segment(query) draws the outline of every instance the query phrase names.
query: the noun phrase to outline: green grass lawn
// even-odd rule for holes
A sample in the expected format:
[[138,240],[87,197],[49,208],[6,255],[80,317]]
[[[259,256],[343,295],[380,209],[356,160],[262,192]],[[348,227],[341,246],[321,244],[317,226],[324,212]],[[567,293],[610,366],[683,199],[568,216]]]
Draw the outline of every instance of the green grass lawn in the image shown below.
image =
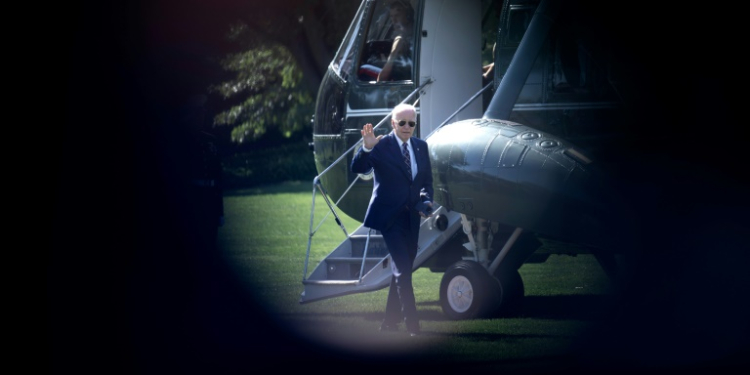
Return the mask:
[[[299,303],[309,231],[312,202],[312,182],[278,184],[252,189],[225,192],[226,223],[220,230],[219,243],[226,260],[252,296],[290,332],[310,342],[311,347],[327,349],[353,355],[357,354],[387,358],[403,356],[413,361],[430,361],[434,363],[465,363],[477,366],[526,366],[551,363],[558,364],[575,353],[577,345],[586,332],[596,329],[607,306],[611,285],[592,255],[569,256],[553,254],[545,263],[525,263],[519,271],[524,281],[526,294],[523,313],[517,318],[452,321],[443,314],[439,304],[439,286],[442,275],[421,267],[414,273],[414,284],[419,314],[424,335],[412,339],[402,332],[381,333],[377,330],[383,317],[388,289],[351,295],[304,304]],[[330,215],[320,224],[328,209],[318,193],[313,228],[320,227],[313,237],[308,273],[346,237]],[[340,213],[345,227],[351,233],[360,223]]]

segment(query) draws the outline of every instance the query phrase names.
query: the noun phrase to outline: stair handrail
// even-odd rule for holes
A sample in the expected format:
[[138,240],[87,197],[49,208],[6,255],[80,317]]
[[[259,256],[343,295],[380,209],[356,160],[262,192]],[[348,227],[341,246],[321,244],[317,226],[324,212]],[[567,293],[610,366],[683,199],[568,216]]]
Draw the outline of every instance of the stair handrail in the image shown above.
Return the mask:
[[[342,222],[336,213],[328,198],[327,194],[320,183],[320,178],[330,170],[361,144],[364,140],[360,139],[358,141],[333,162],[324,170],[313,179],[313,184],[312,205],[310,219],[307,248],[303,272],[303,281],[307,279],[308,275],[309,258],[310,254],[312,238],[322,224],[327,218],[329,213],[333,213],[339,226],[343,229],[345,237],[349,235]],[[320,190],[321,194],[324,198],[330,210],[313,232],[315,201],[316,190]],[[435,80],[428,78],[424,83],[414,90],[401,101],[400,104],[408,102],[419,92]],[[359,174],[352,182],[339,199],[336,204],[345,196],[357,181],[361,178]],[[387,115],[383,117],[373,129],[376,129],[386,122],[392,115],[393,109]],[[363,257],[363,265],[366,259]]]
[[[346,155],[356,149],[364,140],[360,139],[336,160],[318,175],[313,180],[312,205],[310,219],[307,248],[303,272],[303,281],[307,279],[312,238],[323,223],[327,219],[329,214],[333,214],[338,225],[343,230],[345,237],[349,234],[330,202],[326,190],[321,186],[320,178],[325,174],[334,166],[344,159]],[[425,140],[446,124],[486,91],[492,85],[491,81],[471,97],[455,111],[449,116],[436,128],[423,138]],[[329,207],[329,211],[321,220],[313,232],[315,201],[315,197],[318,189]],[[434,81],[430,78],[419,87],[410,93],[400,104],[406,103],[417,93]],[[368,234],[364,249],[359,279],[361,282],[369,242],[370,232]],[[334,204],[337,205],[347,194],[358,180],[362,178],[360,174],[352,180],[352,181],[345,191]],[[377,129],[387,121],[392,115],[393,109],[372,128]]]
[[445,125],[451,120],[459,113],[462,111],[469,105],[478,97],[484,93],[488,88],[492,86],[493,82],[490,82],[481,89],[470,98],[453,113],[444,120],[439,126],[434,129],[427,135],[423,139],[427,139],[438,130]]
[[[316,175],[316,179],[321,176],[325,174],[334,166],[344,159],[346,155],[354,150],[362,143],[362,139],[360,139],[346,151],[336,160],[317,176]],[[420,91],[425,87],[430,84],[434,82],[432,79],[427,79],[426,82],[413,91],[403,100],[398,104],[402,104],[408,102],[414,95]],[[392,114],[393,110],[392,108],[387,115],[383,117],[373,129],[376,129],[386,122]]]

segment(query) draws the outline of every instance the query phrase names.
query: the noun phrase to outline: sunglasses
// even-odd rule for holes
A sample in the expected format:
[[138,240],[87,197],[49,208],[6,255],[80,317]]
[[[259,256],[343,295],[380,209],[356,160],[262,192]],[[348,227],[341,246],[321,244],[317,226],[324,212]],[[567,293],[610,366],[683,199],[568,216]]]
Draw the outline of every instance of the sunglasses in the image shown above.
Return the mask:
[[399,126],[403,126],[408,123],[410,127],[415,127],[416,123],[415,121],[411,121],[401,120],[397,122]]

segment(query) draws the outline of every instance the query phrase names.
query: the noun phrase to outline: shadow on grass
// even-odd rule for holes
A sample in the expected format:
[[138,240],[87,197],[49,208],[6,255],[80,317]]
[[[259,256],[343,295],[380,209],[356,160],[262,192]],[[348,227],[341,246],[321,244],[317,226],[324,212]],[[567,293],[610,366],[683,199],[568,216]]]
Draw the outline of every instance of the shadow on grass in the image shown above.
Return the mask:
[[[527,318],[542,319],[595,321],[603,317],[602,315],[607,309],[608,296],[600,295],[561,295],[557,296],[526,296],[523,301],[524,305],[521,314],[516,318]],[[380,322],[384,317],[384,312],[354,313],[348,312],[346,313],[316,314],[307,314],[296,316],[299,318],[315,320],[315,316],[360,318],[366,321]],[[419,309],[419,307],[440,307],[439,301],[417,303],[419,320],[440,322],[451,321],[441,310],[428,309]]]
[[[600,318],[602,313],[606,310],[609,299],[607,295],[557,295],[555,296],[525,296],[523,300],[523,308],[518,318],[556,319],[565,320],[596,320]],[[440,311],[420,311],[420,318],[427,320],[442,321],[450,320]],[[440,307],[440,301],[431,301],[418,304],[420,306],[435,306]]]
[[[370,331],[362,330],[365,332],[377,332],[375,327],[379,326],[383,318],[383,314],[375,313],[344,313],[338,314],[315,313],[308,314],[304,317],[291,315],[287,317],[300,318],[299,322],[314,322],[316,330],[320,332],[333,332],[341,330],[342,325],[338,322],[331,318],[339,317],[343,318],[360,318],[365,321],[372,323]],[[457,336],[479,341],[495,341],[501,339],[513,338],[517,339],[528,338],[556,338],[568,336],[565,334],[512,334],[497,332],[431,332],[424,329],[422,333],[425,336],[440,336],[444,337]],[[422,322],[447,319],[432,319],[427,315],[434,315],[425,313],[420,311],[419,316]],[[405,327],[402,322],[400,326],[400,332],[404,333]],[[358,328],[347,327],[347,329],[355,330]]]
[[559,296],[526,296],[524,299],[524,305],[521,317],[549,319],[597,320],[607,308],[609,297],[605,295],[561,295]]
[[[384,312],[346,312],[285,314],[284,321],[292,324],[299,336],[317,347],[323,345],[333,351],[346,349],[346,355],[374,353],[385,358],[408,358],[411,362],[420,359],[430,361],[438,359],[444,363],[466,363],[465,352],[481,348],[516,348],[509,352],[472,355],[472,363],[488,363],[502,359],[496,364],[507,364],[509,360],[539,365],[547,363],[545,358],[555,358],[554,363],[578,346],[588,341],[591,329],[604,319],[602,312],[606,310],[607,296],[595,295],[563,295],[559,296],[526,296],[521,316],[515,318],[481,319],[476,322],[451,320],[441,311],[439,301],[418,302],[418,315],[422,325],[422,333],[417,343],[405,339],[405,328],[402,324],[398,332],[378,332],[378,328],[384,317]],[[507,320],[508,324],[497,324],[500,319]],[[543,320],[556,320],[552,324],[541,322]]]

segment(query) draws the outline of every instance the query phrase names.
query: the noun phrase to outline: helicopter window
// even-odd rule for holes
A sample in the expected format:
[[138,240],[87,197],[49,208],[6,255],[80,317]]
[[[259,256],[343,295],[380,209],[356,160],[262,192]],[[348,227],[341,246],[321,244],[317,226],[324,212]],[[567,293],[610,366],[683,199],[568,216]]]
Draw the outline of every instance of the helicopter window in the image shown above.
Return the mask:
[[526,6],[511,6],[508,13],[508,18],[506,22],[507,26],[507,31],[504,37],[504,45],[508,46],[511,45],[518,45],[520,42],[525,32],[529,25],[535,9],[534,7]]
[[365,2],[363,2],[356,15],[354,21],[354,27],[351,27],[347,33],[332,63],[332,67],[335,72],[345,80],[348,80],[352,65],[355,60],[355,52],[354,43],[356,39],[357,31],[360,27],[365,7]]
[[572,6],[564,8],[558,18],[556,28],[550,32],[554,36],[550,46],[553,58],[549,86],[551,96],[547,99],[552,102],[571,100],[609,101],[616,99],[612,84],[612,69],[613,57],[611,52],[612,44],[607,42],[606,25],[598,20],[585,17],[583,12]]
[[416,32],[416,27],[414,7],[416,0],[393,0],[377,3],[373,12],[371,21],[367,31],[367,36],[364,43],[357,75],[359,80],[373,83],[388,81],[403,81],[412,79],[413,65],[414,36]]

